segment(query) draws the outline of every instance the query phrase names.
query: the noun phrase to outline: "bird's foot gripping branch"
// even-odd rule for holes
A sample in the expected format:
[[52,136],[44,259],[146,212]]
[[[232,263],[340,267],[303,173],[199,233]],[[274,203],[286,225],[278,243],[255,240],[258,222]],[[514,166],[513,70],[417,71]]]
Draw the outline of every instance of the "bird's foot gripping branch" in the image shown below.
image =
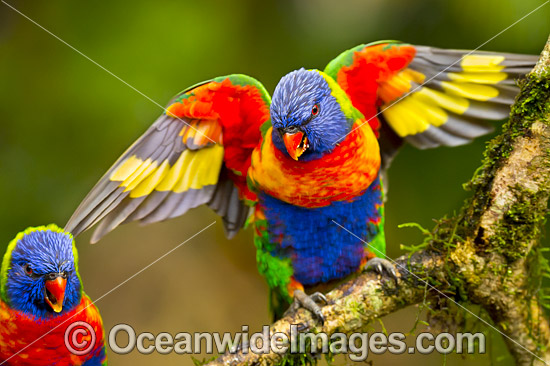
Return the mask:
[[[543,308],[545,294],[541,287],[542,276],[548,273],[548,266],[541,254],[540,240],[550,193],[550,43],[549,39],[535,68],[520,81],[521,91],[513,106],[509,122],[504,125],[502,133],[490,143],[484,155],[483,163],[468,186],[473,196],[465,202],[459,214],[449,219],[441,220],[431,233],[426,247],[399,258],[395,262],[399,279],[397,289],[393,280],[370,273],[363,274],[337,288],[326,295],[328,304],[321,309],[326,322],[321,326],[307,310],[301,309],[275,322],[270,328],[270,334],[281,332],[289,335],[292,324],[299,324],[310,331],[328,334],[361,332],[373,320],[410,305],[424,302],[426,297],[454,302],[464,309],[465,304],[478,304],[491,320],[485,321],[487,329],[501,334],[518,365],[539,365],[550,364],[550,331],[548,317]],[[265,354],[246,353],[241,350],[236,354],[224,354],[208,365],[239,365],[301,363],[313,361],[315,357],[307,352],[297,354],[269,352]]]

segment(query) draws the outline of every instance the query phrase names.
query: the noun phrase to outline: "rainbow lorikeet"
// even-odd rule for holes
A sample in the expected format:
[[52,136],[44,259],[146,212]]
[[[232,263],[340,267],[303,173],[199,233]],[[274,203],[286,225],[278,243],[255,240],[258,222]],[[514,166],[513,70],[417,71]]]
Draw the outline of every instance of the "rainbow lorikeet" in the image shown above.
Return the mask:
[[[320,315],[319,309],[303,292],[317,285],[334,282],[363,269],[369,259],[375,255],[383,258],[385,253],[383,172],[404,140],[421,149],[443,145],[452,146],[464,144],[492,129],[485,120],[501,120],[509,115],[509,107],[518,91],[513,80],[528,71],[536,61],[535,56],[450,50],[385,41],[356,47],[344,52],[328,64],[324,71],[299,69],[284,76],[275,89],[272,100],[262,84],[250,76],[236,74],[213,79],[184,90],[170,102],[164,114],[119,158],[78,207],[65,228],[76,235],[100,222],[91,240],[96,241],[120,224],[133,221],[151,223],[182,215],[191,208],[206,204],[222,217],[227,235],[231,238],[247,221],[254,226],[258,268],[272,291],[271,303],[282,309],[294,299]],[[356,235],[345,233],[343,227]]]
[[[97,309],[82,289],[81,279],[78,273],[78,256],[72,235],[52,224],[47,226],[31,227],[20,233],[11,241],[2,262],[0,277],[0,365],[80,365],[93,366],[106,365],[106,359],[102,321]],[[85,322],[88,326],[79,330],[75,327],[79,322]],[[77,337],[67,347],[66,338],[72,339],[71,333]],[[83,332],[89,325],[88,332]]]

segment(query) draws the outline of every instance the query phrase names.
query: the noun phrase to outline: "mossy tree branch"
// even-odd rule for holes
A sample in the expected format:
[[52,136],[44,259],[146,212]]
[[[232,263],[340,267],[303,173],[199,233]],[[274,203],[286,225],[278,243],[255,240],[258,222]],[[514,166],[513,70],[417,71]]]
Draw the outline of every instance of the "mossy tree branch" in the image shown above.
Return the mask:
[[[311,330],[324,332],[329,335],[338,332],[348,333],[364,331],[369,322],[412,304],[421,303],[426,295],[440,297],[442,291],[455,300],[480,305],[492,319],[494,326],[503,333],[507,344],[518,365],[550,365],[550,324],[541,307],[540,290],[540,237],[545,220],[550,192],[550,38],[535,68],[520,82],[521,91],[512,108],[510,120],[503,127],[503,132],[491,142],[485,153],[484,162],[468,186],[473,195],[455,217],[441,221],[432,232],[427,248],[396,260],[399,278],[399,288],[389,279],[366,273],[344,284],[327,294],[328,304],[323,310],[326,321],[322,326],[313,319],[308,311],[300,310],[278,321],[271,326],[271,333],[282,332],[289,334],[291,324],[304,324]],[[240,352],[236,354],[224,354],[208,365],[268,365],[281,363],[288,355],[272,353],[260,355]]]

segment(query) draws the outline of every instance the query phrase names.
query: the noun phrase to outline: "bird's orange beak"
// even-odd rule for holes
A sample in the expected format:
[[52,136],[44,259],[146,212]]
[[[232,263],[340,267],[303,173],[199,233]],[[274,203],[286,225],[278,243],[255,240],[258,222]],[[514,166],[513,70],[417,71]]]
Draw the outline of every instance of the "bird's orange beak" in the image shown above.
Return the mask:
[[308,146],[308,141],[307,137],[305,137],[303,132],[300,131],[293,134],[284,133],[283,140],[288,153],[294,160],[298,160],[298,158],[302,155],[309,145]]
[[67,280],[61,277],[57,277],[53,280],[47,280],[45,284],[46,291],[45,292],[45,300],[56,313],[61,312],[63,304],[65,293],[66,284]]

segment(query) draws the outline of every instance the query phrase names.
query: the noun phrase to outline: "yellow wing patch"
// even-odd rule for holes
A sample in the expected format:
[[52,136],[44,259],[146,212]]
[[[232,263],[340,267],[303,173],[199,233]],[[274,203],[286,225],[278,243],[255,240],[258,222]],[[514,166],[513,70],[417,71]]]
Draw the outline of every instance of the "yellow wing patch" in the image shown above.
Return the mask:
[[384,111],[387,121],[397,134],[401,137],[418,134],[426,130],[431,125],[439,126],[445,122],[447,118],[447,114],[442,109],[435,105],[426,102],[417,97],[413,94],[405,99]]
[[126,187],[126,191],[130,191],[134,188],[154,170],[157,166],[157,162],[154,162],[149,158],[142,163],[136,171],[132,174],[125,180],[120,185]]
[[423,46],[415,46],[416,52],[414,58],[397,73],[389,78],[379,81],[378,96],[380,103],[378,109],[383,115],[385,120],[400,137],[406,137],[408,142],[421,149],[442,146],[458,146],[493,130],[486,120],[502,120],[509,116],[509,107],[513,102],[518,90],[514,80],[528,72],[538,58],[528,55],[521,55],[441,49]]
[[459,114],[463,114],[468,108],[470,104],[468,100],[460,96],[447,94],[424,87],[411,94],[399,102],[391,106],[389,105],[383,107],[384,115],[387,121],[400,137],[418,134],[427,130],[430,125],[437,127],[442,125],[447,121],[449,116],[446,110]]
[[450,95],[425,87],[424,87],[410,96],[417,96],[430,102],[434,104],[442,107],[452,112],[459,114],[463,114],[468,108],[470,104],[468,100],[462,97]]
[[110,176],[110,180],[120,182],[120,187],[125,187],[125,191],[130,191],[130,198],[138,198],[151,194],[153,190],[162,191],[171,191],[179,193],[194,189],[200,189],[206,186],[217,184],[220,171],[223,164],[224,151],[223,146],[215,144],[210,147],[197,150],[185,149],[171,167],[166,159],[160,164],[150,159],[143,160],[133,155],[126,159]]
[[486,101],[496,97],[499,95],[499,91],[494,87],[486,85],[477,84],[469,83],[455,82],[451,82],[443,81],[441,84],[444,90],[450,94],[459,96],[474,100],[482,101]]
[[181,193],[190,189],[200,189],[205,186],[217,184],[218,179],[223,160],[223,156],[224,152],[223,147],[219,145],[215,145],[214,147],[202,149],[197,151],[192,151],[186,150],[187,154],[191,156],[187,164],[184,168],[184,174],[181,175],[180,179],[172,190],[177,193]]
[[462,72],[458,73],[450,72],[446,75],[453,81],[464,82],[480,84],[497,84],[502,81],[507,79],[508,74],[504,72]]
[[134,156],[131,156],[122,163],[117,170],[112,173],[110,177],[110,181],[123,181],[127,179],[144,161]]
[[130,198],[135,198],[145,196],[150,194],[158,185],[162,181],[166,175],[170,167],[166,159],[156,170],[141,182],[134,188],[130,194]]
[[502,63],[505,59],[505,57],[501,55],[467,55],[462,58],[460,65],[465,72],[497,72],[502,70],[506,67],[498,64]]
[[167,191],[171,190],[175,185],[184,171],[184,168],[189,165],[190,156],[188,152],[190,150],[185,150],[180,156],[174,165],[170,169],[162,181],[158,185],[155,190],[162,191]]

